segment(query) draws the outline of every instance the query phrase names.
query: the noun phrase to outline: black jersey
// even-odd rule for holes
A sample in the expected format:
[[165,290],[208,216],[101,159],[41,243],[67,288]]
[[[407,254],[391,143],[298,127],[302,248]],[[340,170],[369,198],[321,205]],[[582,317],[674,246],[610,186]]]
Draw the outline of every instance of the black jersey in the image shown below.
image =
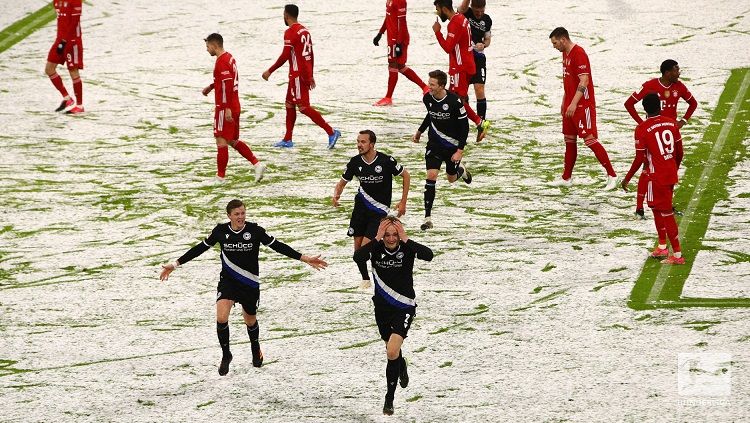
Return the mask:
[[231,223],[218,224],[206,239],[193,247],[181,257],[178,260],[180,264],[184,264],[208,250],[212,246],[219,242],[221,253],[222,269],[221,273],[222,277],[231,279],[254,288],[258,288],[260,283],[259,274],[258,256],[261,243],[284,255],[297,260],[301,259],[301,254],[285,244],[268,235],[263,227],[251,222],[245,222],[244,227],[238,231],[234,231],[231,227]]
[[400,309],[416,308],[415,295],[413,284],[413,269],[415,257],[427,261],[432,261],[433,253],[431,249],[410,239],[405,243],[401,241],[394,251],[388,250],[382,240],[371,242],[362,247],[354,253],[354,261],[363,262],[370,260],[372,264],[372,270],[375,283],[375,293],[374,300],[376,304],[387,304]]
[[492,20],[489,15],[485,14],[479,19],[475,17],[471,8],[470,8],[463,14],[469,22],[471,30],[471,36],[472,44],[483,43],[486,35],[490,34],[492,24]]
[[392,156],[378,151],[373,161],[369,163],[360,155],[352,157],[348,163],[342,177],[345,181],[349,182],[355,177],[359,178],[360,185],[355,201],[360,203],[370,210],[383,215],[387,214],[391,204],[392,194],[393,177],[401,175],[404,169]]
[[427,149],[443,149],[453,151],[457,149],[464,149],[469,131],[469,126],[465,108],[461,100],[455,93],[447,91],[447,95],[443,99],[437,100],[428,92],[423,98],[423,102],[427,109],[427,114],[418,132],[423,133],[429,126],[428,141]]

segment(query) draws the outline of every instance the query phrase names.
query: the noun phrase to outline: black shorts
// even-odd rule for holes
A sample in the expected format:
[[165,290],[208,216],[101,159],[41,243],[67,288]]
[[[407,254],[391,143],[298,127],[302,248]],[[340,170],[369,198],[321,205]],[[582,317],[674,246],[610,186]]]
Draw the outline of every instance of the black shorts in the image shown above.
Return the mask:
[[355,205],[352,213],[349,227],[347,233],[348,236],[359,237],[363,236],[371,240],[375,238],[380,222],[385,215],[373,211],[368,209],[358,201],[355,201]]
[[217,288],[217,301],[224,299],[233,301],[241,304],[245,312],[250,315],[256,315],[259,304],[259,288],[254,288],[243,284],[237,281],[221,276]]
[[470,84],[486,84],[486,56],[480,53],[474,52],[474,59],[476,68],[475,73],[469,81]]
[[450,150],[439,148],[435,149],[428,146],[425,155],[426,170],[435,169],[440,170],[443,163],[446,163],[446,173],[449,175],[456,175],[460,162],[453,162],[451,159],[456,150]]
[[413,320],[416,314],[416,308],[401,309],[380,303],[373,296],[375,318],[381,338],[387,342],[392,334],[397,334],[405,339],[407,335]]

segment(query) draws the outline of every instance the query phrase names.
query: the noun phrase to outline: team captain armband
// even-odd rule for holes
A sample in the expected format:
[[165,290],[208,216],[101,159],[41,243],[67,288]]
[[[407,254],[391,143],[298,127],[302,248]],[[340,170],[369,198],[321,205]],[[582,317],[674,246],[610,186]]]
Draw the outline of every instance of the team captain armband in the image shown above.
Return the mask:
[[587,88],[586,86],[578,86],[577,88],[577,92],[578,91],[582,93],[586,93],[585,92]]

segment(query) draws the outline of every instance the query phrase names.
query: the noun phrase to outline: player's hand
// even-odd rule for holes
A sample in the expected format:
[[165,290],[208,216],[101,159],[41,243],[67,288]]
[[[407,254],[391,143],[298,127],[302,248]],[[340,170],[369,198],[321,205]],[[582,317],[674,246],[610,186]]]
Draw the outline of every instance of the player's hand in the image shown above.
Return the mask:
[[688,122],[684,119],[679,119],[681,120],[677,122],[678,129],[680,129]]
[[437,19],[435,23],[433,23],[432,28],[435,33],[437,33],[441,31],[441,25]]
[[401,44],[395,44],[394,49],[394,57],[399,58],[397,57],[401,57],[402,53],[402,48]]
[[402,200],[397,204],[396,208],[397,210],[397,217],[401,217],[401,216],[405,215],[406,211],[406,201]]
[[230,108],[226,108],[225,111],[225,121],[229,122],[233,122],[233,118],[231,109]]
[[320,258],[320,255],[314,256],[310,256],[302,255],[300,260],[317,270],[321,270],[327,267],[328,263]]
[[332,203],[334,207],[339,207],[340,205],[340,197],[334,195],[332,198]]
[[462,160],[463,150],[459,149],[451,156],[451,160],[456,163],[460,162]]
[[66,40],[61,40],[58,44],[56,48],[56,53],[59,55],[63,54],[65,46],[66,46]]
[[315,89],[316,85],[314,78],[311,76],[309,79],[309,89],[311,90]]
[[387,218],[383,218],[380,222],[375,238],[376,241],[381,241],[383,238],[386,230],[388,226],[392,224],[393,222],[391,219]]
[[480,42],[475,44],[475,50],[479,52],[483,52],[484,48],[485,50],[485,44],[482,42]]
[[266,70],[262,75],[262,79],[268,81],[269,77],[270,77],[271,73],[270,71]]
[[160,280],[163,281],[168,280],[169,275],[175,270],[175,265],[171,263],[169,264],[162,265],[162,270],[160,274]]
[[565,117],[571,118],[574,114],[575,111],[578,105],[571,103],[567,108],[565,111]]
[[383,34],[382,33],[378,33],[373,39],[373,43],[375,46],[379,46],[379,42]]
[[629,180],[627,179],[623,179],[623,180],[621,183],[621,188],[626,192],[630,191],[628,190]]
[[213,86],[211,85],[209,85],[202,90],[202,94],[205,96],[206,96],[213,90]]
[[412,142],[417,143],[421,142],[420,141],[420,138],[422,133],[418,131],[412,136]]
[[408,241],[408,237],[406,233],[402,223],[398,220],[394,220],[392,224],[396,228],[398,236],[400,241],[404,242],[404,243]]

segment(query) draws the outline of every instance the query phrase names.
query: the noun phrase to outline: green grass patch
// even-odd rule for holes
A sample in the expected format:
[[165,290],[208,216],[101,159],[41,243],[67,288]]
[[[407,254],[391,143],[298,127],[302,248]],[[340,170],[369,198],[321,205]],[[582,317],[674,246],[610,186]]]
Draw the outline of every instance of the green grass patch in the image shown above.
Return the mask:
[[0,32],[0,54],[25,38],[38,29],[44,26],[56,18],[56,13],[50,1],[48,4],[20,20],[15,22],[1,31]]

